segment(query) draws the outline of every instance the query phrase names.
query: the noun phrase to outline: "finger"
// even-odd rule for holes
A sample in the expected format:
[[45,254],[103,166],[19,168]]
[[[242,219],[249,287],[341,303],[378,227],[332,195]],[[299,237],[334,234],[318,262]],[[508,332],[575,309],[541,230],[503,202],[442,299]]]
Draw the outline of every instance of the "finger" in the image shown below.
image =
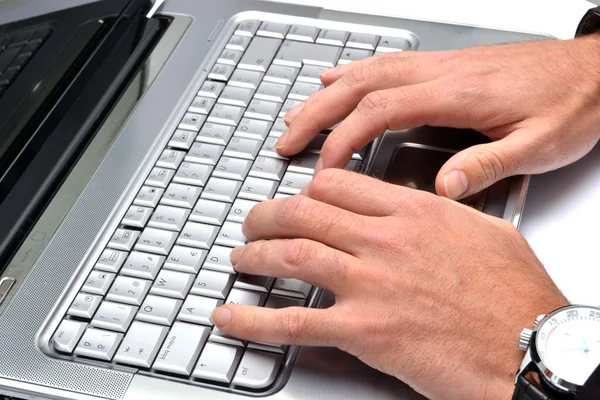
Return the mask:
[[240,339],[256,342],[279,344],[314,346],[338,346],[344,342],[348,336],[347,325],[338,315],[335,306],[327,309],[315,309],[300,307],[291,307],[279,309],[273,309],[241,305],[225,305],[215,309],[211,316],[212,322],[221,330],[227,334]]
[[350,254],[354,253],[366,240],[364,236],[365,224],[364,217],[358,215],[327,204],[318,202],[302,195],[298,195],[287,198],[274,200],[257,204],[252,209],[244,221],[242,229],[246,238],[251,241],[262,239],[291,238],[303,238],[317,241]]
[[312,285],[327,289],[338,295],[354,290],[354,283],[352,277],[357,275],[355,271],[358,266],[358,259],[350,255],[326,246],[320,243],[305,239],[295,239],[291,240],[264,240],[253,242],[233,250],[230,258],[233,266],[236,271],[248,274],[284,278],[296,278]]
[[496,226],[504,230],[512,232],[517,228],[513,224],[506,220],[486,214],[474,208],[445,197],[439,197],[445,200],[452,204],[452,206],[457,207],[461,209],[474,216],[482,218]]
[[468,126],[470,118],[467,111],[462,105],[465,99],[458,99],[454,90],[450,90],[440,79],[424,83],[397,88],[371,92],[363,98],[352,113],[330,134],[325,142],[321,151],[322,168],[343,168],[348,162],[355,151],[363,147],[387,130],[401,130],[425,125],[459,127]]
[[499,141],[470,147],[454,155],[440,170],[436,179],[436,189],[439,195],[454,199],[461,199],[477,193],[507,177],[520,174],[526,170],[532,171],[539,162],[539,152],[521,135],[514,133]]
[[277,151],[286,156],[295,154],[301,151],[318,133],[331,127],[348,116],[365,95],[373,91],[424,82],[435,78],[441,75],[441,69],[430,66],[425,57],[409,53],[384,57],[376,57],[370,60],[365,60],[352,67],[348,67],[344,74],[332,84],[326,88],[316,93],[300,105],[299,109],[291,110],[287,115],[288,131],[283,134],[276,145]]
[[303,189],[301,194],[314,199],[349,211],[358,214],[367,216],[378,217],[393,215],[403,207],[412,195],[407,188],[383,182],[374,178],[341,169],[330,168],[318,173]]

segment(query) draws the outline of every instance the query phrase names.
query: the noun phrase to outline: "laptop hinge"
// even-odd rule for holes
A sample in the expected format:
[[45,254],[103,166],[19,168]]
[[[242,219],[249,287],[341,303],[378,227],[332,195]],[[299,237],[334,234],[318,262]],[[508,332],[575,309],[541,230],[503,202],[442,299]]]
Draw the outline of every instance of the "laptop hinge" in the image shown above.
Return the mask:
[[146,16],[148,19],[152,18],[165,1],[166,0],[155,0],[153,5],[152,7]]

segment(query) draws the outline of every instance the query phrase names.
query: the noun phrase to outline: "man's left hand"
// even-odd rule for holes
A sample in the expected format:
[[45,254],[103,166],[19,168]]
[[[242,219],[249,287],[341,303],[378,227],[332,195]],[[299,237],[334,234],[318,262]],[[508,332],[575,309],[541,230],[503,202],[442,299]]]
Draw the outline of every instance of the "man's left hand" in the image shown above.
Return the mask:
[[564,306],[567,302],[517,230],[509,222],[482,214],[452,201],[427,193],[393,185],[342,170],[328,169],[319,173],[300,195],[257,204],[245,220],[244,233],[251,243],[232,252],[231,261],[237,271],[250,274],[299,279],[334,292],[337,304],[327,309],[292,307],[277,310],[239,305],[225,305],[215,310],[212,317],[216,326],[227,334],[247,340],[271,343],[337,347],[356,356],[369,365],[400,379],[431,399],[509,399],[514,388],[514,376],[524,354],[516,349],[520,330],[530,325],[537,315]]

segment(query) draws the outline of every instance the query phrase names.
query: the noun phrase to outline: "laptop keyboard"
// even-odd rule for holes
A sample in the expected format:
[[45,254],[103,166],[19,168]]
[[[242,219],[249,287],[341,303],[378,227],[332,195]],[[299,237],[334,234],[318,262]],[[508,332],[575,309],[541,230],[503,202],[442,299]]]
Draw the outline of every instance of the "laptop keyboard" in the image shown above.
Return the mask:
[[[237,389],[263,390],[273,384],[292,351],[285,346],[247,342],[227,335],[213,327],[209,317],[214,308],[224,304],[241,304],[271,308],[309,305],[313,288],[300,280],[236,274],[229,260],[231,249],[246,243],[241,224],[252,208],[260,202],[296,194],[310,181],[327,131],[319,135],[304,152],[290,159],[280,156],[273,147],[286,128],[282,118],[285,113],[322,88],[319,75],[325,69],[367,57],[379,52],[410,49],[411,43],[404,38],[318,29],[314,27],[248,20],[239,24],[179,124],[96,263],[53,336],[52,343],[58,352],[114,364],[122,364],[152,373]],[[358,171],[366,155],[366,148],[354,154],[347,168]]]
[[0,97],[5,93],[11,83],[15,80],[17,76],[25,67],[41,46],[43,42],[52,31],[48,28],[30,29],[0,34]]

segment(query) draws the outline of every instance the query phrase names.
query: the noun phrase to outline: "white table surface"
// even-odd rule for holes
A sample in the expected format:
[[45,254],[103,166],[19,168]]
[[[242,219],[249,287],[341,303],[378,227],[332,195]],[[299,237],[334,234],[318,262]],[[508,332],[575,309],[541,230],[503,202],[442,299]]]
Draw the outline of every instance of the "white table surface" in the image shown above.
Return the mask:
[[[578,163],[555,172],[533,177],[521,227],[522,232],[554,280],[572,302],[600,305],[600,233],[600,144],[585,158]],[[482,26],[511,30],[550,34],[561,39],[572,38],[577,25],[583,14],[594,5],[586,0],[267,0],[318,6],[345,11],[368,13]],[[24,15],[34,15],[94,0],[0,0],[0,23],[20,18]]]

